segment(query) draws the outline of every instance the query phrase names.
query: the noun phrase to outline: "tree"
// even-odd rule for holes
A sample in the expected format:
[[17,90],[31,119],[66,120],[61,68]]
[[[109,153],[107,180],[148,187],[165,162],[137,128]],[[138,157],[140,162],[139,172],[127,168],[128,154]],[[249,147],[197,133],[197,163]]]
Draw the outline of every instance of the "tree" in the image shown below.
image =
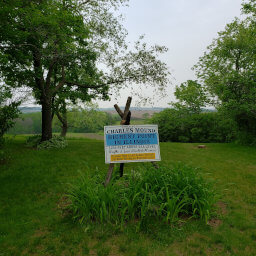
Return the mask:
[[240,132],[246,134],[247,139],[251,141],[251,136],[255,138],[256,132],[256,50],[256,22],[255,1],[251,1],[243,6],[244,10],[249,16],[245,19],[241,21],[236,19],[231,23],[226,26],[225,30],[219,33],[219,35],[207,49],[207,51],[195,67],[198,76],[209,91],[213,96],[217,96],[218,100],[216,106],[226,114],[232,117],[236,122]]
[[180,85],[178,88],[177,86],[174,94],[178,100],[179,101],[175,103],[171,103],[176,109],[181,110],[185,110],[189,113],[200,113],[202,108],[206,106],[209,101],[207,94],[205,90],[197,81],[189,80]]
[[50,139],[52,135],[52,118],[55,110],[60,109],[55,101],[63,105],[65,101],[73,97],[83,99],[90,95],[94,97],[106,94],[111,87],[118,89],[128,83],[146,84],[163,88],[168,82],[168,70],[165,64],[159,60],[158,54],[166,51],[165,47],[155,46],[148,48],[141,40],[136,43],[134,51],[129,51],[125,42],[126,31],[121,24],[119,19],[112,12],[128,1],[124,0],[39,0],[14,0],[10,1],[0,0],[0,74],[5,83],[13,87],[27,86],[31,88],[37,101],[42,107],[42,141]]

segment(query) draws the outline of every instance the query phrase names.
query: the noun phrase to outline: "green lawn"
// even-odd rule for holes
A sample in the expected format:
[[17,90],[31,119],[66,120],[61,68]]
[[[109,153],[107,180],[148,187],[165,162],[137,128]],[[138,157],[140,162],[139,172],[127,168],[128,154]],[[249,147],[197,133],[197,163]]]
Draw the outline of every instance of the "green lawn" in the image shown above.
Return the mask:
[[[172,164],[182,161],[193,166],[201,167],[204,178],[214,180],[216,190],[220,196],[217,208],[218,214],[208,225],[198,220],[189,220],[173,226],[166,224],[152,225],[151,229],[137,234],[132,223],[127,225],[122,232],[111,225],[89,224],[81,224],[74,222],[69,214],[62,210],[69,184],[82,172],[88,171],[88,166],[92,171],[107,172],[108,167],[104,162],[104,141],[81,138],[69,139],[69,146],[62,150],[38,151],[24,146],[25,136],[16,136],[7,146],[11,159],[6,163],[0,166],[0,256],[13,255],[124,255],[189,255],[256,255],[256,148],[242,146],[231,144],[206,144],[207,148],[203,149],[198,149],[195,144],[173,143],[161,143],[161,150],[162,162]],[[125,171],[135,168],[138,164],[126,164]]]

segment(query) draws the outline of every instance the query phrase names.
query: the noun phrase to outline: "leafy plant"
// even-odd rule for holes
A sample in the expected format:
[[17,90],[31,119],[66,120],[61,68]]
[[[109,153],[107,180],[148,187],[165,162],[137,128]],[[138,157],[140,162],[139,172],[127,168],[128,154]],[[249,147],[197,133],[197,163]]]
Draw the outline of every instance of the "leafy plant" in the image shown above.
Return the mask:
[[36,135],[28,137],[26,142],[27,146],[31,147],[35,147],[40,150],[45,149],[51,149],[56,148],[58,149],[65,148],[68,144],[67,140],[63,137],[59,136],[53,136],[52,139],[51,139],[47,141],[41,142],[41,135]]
[[41,150],[44,149],[61,149],[65,148],[68,144],[67,140],[64,137],[60,136],[53,136],[50,140],[46,141],[44,141],[38,144],[37,149]]
[[188,216],[192,218],[201,218],[207,222],[211,214],[212,208],[215,201],[215,194],[210,183],[204,180],[200,174],[197,168],[195,168],[180,164],[173,168],[163,166],[158,169],[151,167],[141,167],[120,179],[113,178],[110,185],[106,188],[102,185],[103,177],[98,174],[93,176],[83,175],[72,185],[69,194],[71,202],[70,208],[72,211],[75,219],[79,219],[82,222],[97,221],[102,223],[108,222],[120,225],[122,227],[127,222],[131,220],[138,220],[138,228],[147,224],[149,218],[154,218],[171,223],[177,222],[181,216]]

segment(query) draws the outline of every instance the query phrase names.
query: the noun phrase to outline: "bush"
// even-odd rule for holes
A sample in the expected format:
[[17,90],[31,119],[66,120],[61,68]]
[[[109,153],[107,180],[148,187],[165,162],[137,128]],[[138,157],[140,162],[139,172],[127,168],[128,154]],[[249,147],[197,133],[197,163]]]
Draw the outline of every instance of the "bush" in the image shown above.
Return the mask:
[[6,105],[2,106],[1,103],[1,99],[0,101],[0,143],[2,144],[4,139],[3,138],[4,134],[15,124],[14,119],[18,117],[19,113],[18,107],[19,103],[11,103],[10,105]]
[[67,141],[64,137],[60,136],[53,136],[52,139],[51,139],[47,141],[41,142],[41,135],[36,135],[28,137],[26,142],[27,146],[31,147],[35,147],[39,150],[46,149],[54,149],[52,148],[60,149],[64,148],[68,145]]
[[158,125],[160,141],[185,142],[197,142],[201,143],[214,142],[231,142],[235,137],[235,130],[236,126],[232,120],[227,118],[216,112],[195,114],[189,114],[181,110],[169,109],[168,109],[156,114],[151,118],[150,122]]
[[102,185],[104,178],[100,175],[93,175],[95,176],[84,175],[77,180],[72,186],[69,195],[71,202],[70,208],[73,213],[75,218],[81,221],[91,221],[108,222],[121,225],[130,220],[138,220],[139,225],[147,223],[149,218],[157,218],[163,221],[174,223],[183,215],[195,218],[200,218],[207,221],[211,214],[211,210],[215,201],[215,194],[210,183],[204,180],[199,173],[198,169],[182,165],[180,165],[174,168],[164,167],[157,169],[153,167],[143,167],[125,176],[121,179],[113,178],[110,184],[106,188]]
[[51,140],[45,141],[39,144],[37,147],[39,150],[46,149],[61,149],[65,148],[68,144],[66,139],[64,137],[60,136],[53,136]]

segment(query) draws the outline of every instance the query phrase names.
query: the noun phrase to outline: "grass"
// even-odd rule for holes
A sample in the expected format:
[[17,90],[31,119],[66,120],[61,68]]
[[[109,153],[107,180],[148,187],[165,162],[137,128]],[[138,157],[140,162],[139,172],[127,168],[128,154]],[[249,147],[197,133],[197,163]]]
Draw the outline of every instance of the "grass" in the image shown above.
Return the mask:
[[[81,224],[73,220],[68,213],[62,210],[67,203],[66,196],[68,184],[77,179],[80,174],[89,170],[96,170],[103,175],[107,172],[108,167],[104,162],[104,152],[103,141],[84,138],[69,139],[69,144],[67,148],[59,150],[41,151],[30,149],[24,146],[25,136],[17,136],[9,142],[7,149],[11,158],[4,165],[0,165],[0,256],[16,255],[176,255],[256,255],[256,148],[241,146],[233,144],[206,144],[206,149],[198,149],[195,144],[173,143],[161,143],[161,151],[162,161],[167,164],[174,164],[180,161],[189,165],[202,168],[202,175],[207,179],[214,181],[216,190],[221,196],[218,205],[218,215],[207,224],[199,220],[186,220],[175,225],[152,222],[147,229],[136,233],[136,223],[127,225],[122,231],[110,225],[92,224]],[[141,164],[126,164],[125,173],[130,170]]]

